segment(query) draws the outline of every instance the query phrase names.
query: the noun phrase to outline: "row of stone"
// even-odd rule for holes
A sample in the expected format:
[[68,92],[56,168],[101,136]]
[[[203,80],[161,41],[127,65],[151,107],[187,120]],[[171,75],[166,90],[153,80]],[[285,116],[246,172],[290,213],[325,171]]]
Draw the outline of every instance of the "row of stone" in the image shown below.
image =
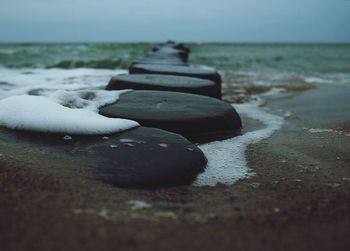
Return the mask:
[[[131,119],[140,123],[141,127],[110,137],[104,141],[96,143],[96,147],[88,147],[90,154],[93,149],[97,149],[95,154],[105,159],[103,167],[99,173],[108,181],[119,186],[138,187],[149,187],[185,184],[194,180],[198,174],[203,171],[206,165],[206,158],[200,149],[193,142],[200,143],[229,138],[239,133],[241,126],[241,120],[234,108],[221,100],[221,76],[213,69],[208,67],[189,65],[188,61],[190,50],[181,44],[167,43],[161,47],[154,49],[145,57],[129,66],[129,74],[118,75],[112,78],[105,89],[110,90],[134,89],[134,90],[121,95],[117,102],[100,108],[100,114],[109,117]],[[79,147],[84,148],[84,143],[79,142]]]
[[37,133],[6,130],[0,132],[0,140],[12,142],[21,139],[35,145],[41,149],[47,147],[47,151],[62,152],[67,158],[80,159],[97,178],[115,185],[125,187],[154,187],[187,184],[195,179],[198,174],[204,170],[207,161],[205,155],[193,142],[206,142],[231,137],[238,133],[241,126],[241,121],[237,113],[232,106],[220,100],[221,78],[215,70],[198,66],[192,66],[188,64],[189,49],[180,44],[168,43],[153,51],[138,62],[131,65],[129,70],[130,74],[117,76],[112,78],[106,89],[110,90],[121,89],[135,89],[121,95],[117,102],[100,108],[100,114],[110,117],[131,119],[140,123],[141,127],[135,128],[128,131],[111,135],[62,137],[62,135],[53,135],[42,137]]
[[[166,62],[176,60],[187,63],[189,50],[185,46],[174,44],[168,44],[153,51],[141,61],[148,60],[148,64],[136,62],[129,67],[129,74],[124,74],[113,77],[105,89],[112,90],[133,89],[134,91],[121,95],[120,99],[116,103],[105,106],[100,109],[100,114],[109,117],[117,117],[135,120],[144,126],[155,127],[180,134],[193,141],[201,143],[231,137],[239,133],[241,126],[241,121],[239,116],[233,107],[221,100],[221,77],[213,68],[191,65],[185,66],[166,65]],[[164,64],[158,64],[159,60]],[[156,61],[151,61],[156,57]]]

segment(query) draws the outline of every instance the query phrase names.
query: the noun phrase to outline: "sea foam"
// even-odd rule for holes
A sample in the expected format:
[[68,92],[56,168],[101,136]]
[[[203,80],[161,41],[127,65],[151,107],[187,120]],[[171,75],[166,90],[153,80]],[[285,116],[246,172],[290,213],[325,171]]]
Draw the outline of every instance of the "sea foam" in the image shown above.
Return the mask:
[[54,69],[0,69],[2,76],[2,83],[7,83],[0,85],[0,126],[4,126],[8,128],[53,133],[76,134],[105,134],[118,132],[139,126],[137,122],[124,119],[112,118],[108,118],[98,114],[98,108],[106,104],[116,102],[121,94],[131,90],[113,91],[107,91],[102,89],[112,75],[126,72],[119,70],[74,69],[70,70]]
[[129,129],[140,125],[136,122],[131,120],[110,118],[105,117],[95,112],[83,109],[74,108],[74,109],[63,106],[46,97],[38,96],[21,95],[7,98],[0,101],[0,125],[13,129],[27,130],[50,133],[79,134],[89,135],[94,134],[103,134],[114,133]]
[[248,145],[256,143],[272,135],[276,130],[280,129],[284,121],[282,117],[268,113],[255,104],[240,104],[234,106],[239,114],[244,114],[248,117],[258,120],[264,123],[267,127],[246,133],[244,135],[221,141],[216,141],[201,145],[199,147],[204,153],[208,159],[208,163],[205,172],[199,175],[194,183],[195,186],[214,186],[220,183],[227,185],[231,185],[240,179],[249,177],[254,174],[248,166],[245,154],[246,149]]
[[[124,91],[109,91],[103,90],[106,84],[112,76],[126,72],[122,70],[80,69],[12,69],[0,68],[1,77],[0,92],[0,124],[10,128],[70,134],[103,134],[121,131],[138,125],[135,121],[107,118],[97,114],[98,107],[106,104],[115,102]],[[245,151],[247,146],[268,137],[283,124],[283,118],[267,113],[256,105],[250,104],[234,105],[239,113],[261,121],[266,124],[266,128],[246,133],[244,135],[223,141],[213,142],[199,146],[208,158],[208,165],[206,171],[200,175],[194,185],[199,186],[213,186],[219,183],[229,185],[242,178],[247,177],[253,174],[249,168],[245,156]]]

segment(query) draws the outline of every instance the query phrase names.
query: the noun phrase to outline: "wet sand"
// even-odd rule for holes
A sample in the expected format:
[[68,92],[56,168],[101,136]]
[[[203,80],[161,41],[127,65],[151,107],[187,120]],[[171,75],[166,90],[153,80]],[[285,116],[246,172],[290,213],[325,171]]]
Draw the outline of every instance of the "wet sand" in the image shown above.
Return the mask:
[[[249,165],[256,174],[251,178],[240,181],[232,186],[202,187],[182,187],[152,190],[121,189],[94,179],[93,168],[84,166],[84,159],[69,159],[69,153],[57,152],[17,140],[0,142],[0,250],[209,250],[348,250],[350,246],[350,154],[350,101],[347,100],[350,94],[350,88],[341,86],[320,86],[311,90],[269,99],[267,107],[273,114],[286,115],[284,126],[269,138],[249,147],[247,156]],[[247,131],[263,126],[258,122],[243,118]],[[129,204],[129,200],[140,200],[149,203],[152,207],[136,208]],[[310,133],[310,128],[334,130],[326,132]]]

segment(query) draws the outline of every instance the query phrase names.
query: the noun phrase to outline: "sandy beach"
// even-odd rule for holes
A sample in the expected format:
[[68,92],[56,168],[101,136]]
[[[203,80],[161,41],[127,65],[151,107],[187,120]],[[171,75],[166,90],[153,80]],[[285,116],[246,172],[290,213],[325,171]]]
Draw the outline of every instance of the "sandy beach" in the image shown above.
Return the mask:
[[191,0],[186,2],[153,0],[141,1],[90,0],[64,1],[7,0],[1,2],[0,21],[0,251],[258,251],[350,251],[350,0],[334,1],[271,1]]
[[[231,186],[201,187],[190,186],[153,190],[121,189],[94,179],[93,168],[84,168],[84,159],[69,159],[69,153],[57,152],[39,145],[32,145],[15,138],[4,137],[4,128],[0,132],[0,169],[1,197],[0,204],[0,244],[3,250],[104,250],[108,248],[116,250],[272,250],[348,250],[350,243],[348,236],[350,228],[350,183],[349,156],[350,136],[349,87],[320,85],[308,91],[285,94],[281,97],[275,96],[267,101],[266,109],[285,118],[284,126],[269,138],[249,147],[247,155],[248,163],[255,175]],[[259,123],[243,116],[243,124],[249,125],[244,129],[248,131],[263,126]]]

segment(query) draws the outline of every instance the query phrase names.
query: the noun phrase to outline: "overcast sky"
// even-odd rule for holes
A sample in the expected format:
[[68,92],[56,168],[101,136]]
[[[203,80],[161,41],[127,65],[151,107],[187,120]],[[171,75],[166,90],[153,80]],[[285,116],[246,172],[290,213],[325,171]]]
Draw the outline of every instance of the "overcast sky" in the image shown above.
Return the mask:
[[350,42],[350,0],[122,0],[0,0],[0,41],[37,42],[90,41],[161,41],[169,39],[184,41],[263,42]]

